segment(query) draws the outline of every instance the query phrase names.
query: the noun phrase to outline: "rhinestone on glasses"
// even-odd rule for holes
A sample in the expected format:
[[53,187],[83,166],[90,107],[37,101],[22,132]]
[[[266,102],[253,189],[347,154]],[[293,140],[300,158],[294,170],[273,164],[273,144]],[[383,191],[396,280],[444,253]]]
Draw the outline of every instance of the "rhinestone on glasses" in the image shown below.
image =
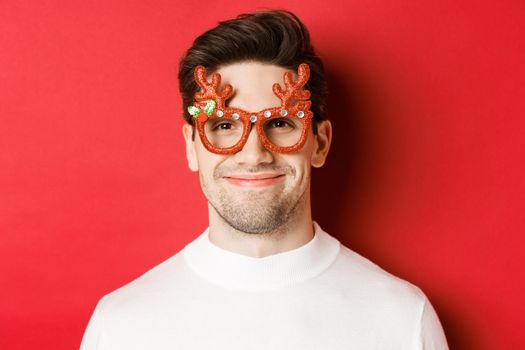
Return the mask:
[[251,115],[250,118],[250,120],[252,123],[257,121],[257,116],[255,115]]
[[268,110],[264,112],[264,116],[267,118],[271,117],[271,111]]
[[296,115],[298,116],[296,117],[303,118],[305,114],[303,111],[298,111]]
[[224,116],[224,112],[221,110],[217,110],[216,114],[218,117],[222,117]]
[[233,113],[232,118],[236,120],[238,120],[240,116],[239,115],[238,113]]
[[288,115],[288,111],[286,109],[282,109],[280,112],[280,114],[283,118],[284,117]]

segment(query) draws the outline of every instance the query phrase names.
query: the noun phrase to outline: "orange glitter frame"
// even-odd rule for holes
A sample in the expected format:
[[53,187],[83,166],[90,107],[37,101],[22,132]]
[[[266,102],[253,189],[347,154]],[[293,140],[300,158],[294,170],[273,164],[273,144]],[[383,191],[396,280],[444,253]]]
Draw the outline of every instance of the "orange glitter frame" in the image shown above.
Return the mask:
[[[259,138],[264,147],[272,152],[283,153],[291,153],[296,152],[305,145],[313,114],[310,110],[311,103],[309,90],[303,89],[310,76],[310,70],[307,64],[303,63],[298,66],[298,79],[293,81],[291,72],[285,72],[283,76],[285,89],[282,89],[279,83],[273,83],[272,90],[281,101],[281,106],[268,108],[255,112],[248,112],[238,108],[226,107],[225,103],[233,94],[233,87],[227,83],[219,93],[221,78],[219,73],[212,74],[211,83],[206,80],[206,69],[202,66],[197,66],[194,71],[194,78],[202,90],[194,94],[195,104],[188,108],[189,113],[195,118],[196,124],[202,143],[208,151],[218,154],[233,154],[240,151],[244,146],[251,130],[251,125],[255,124]],[[239,141],[233,146],[226,148],[219,148],[210,143],[205,134],[204,125],[209,118],[226,118],[243,121],[243,134]],[[279,118],[298,118],[303,124],[302,133],[297,143],[288,147],[277,146],[270,142],[263,130],[263,124],[269,120]]]

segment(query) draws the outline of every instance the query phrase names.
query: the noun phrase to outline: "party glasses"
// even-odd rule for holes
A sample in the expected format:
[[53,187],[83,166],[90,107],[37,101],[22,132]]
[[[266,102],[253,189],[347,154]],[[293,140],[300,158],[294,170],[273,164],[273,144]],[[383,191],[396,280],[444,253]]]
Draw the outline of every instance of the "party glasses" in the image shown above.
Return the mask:
[[281,106],[268,108],[255,112],[249,112],[238,108],[226,107],[225,103],[233,94],[233,87],[229,84],[225,84],[222,91],[218,91],[220,86],[221,78],[219,73],[212,74],[211,83],[207,81],[205,68],[201,65],[195,68],[194,77],[201,90],[194,95],[194,104],[188,108],[188,112],[195,118],[197,129],[203,144],[208,151],[218,154],[233,154],[240,151],[244,147],[252,127],[254,124],[260,140],[264,147],[271,152],[286,153],[296,152],[304,146],[312,120],[313,114],[310,110],[310,92],[303,88],[309,78],[310,72],[308,64],[303,63],[298,66],[298,80],[293,81],[291,72],[285,72],[283,78],[285,86],[284,90],[278,83],[273,83],[272,90],[281,102]]

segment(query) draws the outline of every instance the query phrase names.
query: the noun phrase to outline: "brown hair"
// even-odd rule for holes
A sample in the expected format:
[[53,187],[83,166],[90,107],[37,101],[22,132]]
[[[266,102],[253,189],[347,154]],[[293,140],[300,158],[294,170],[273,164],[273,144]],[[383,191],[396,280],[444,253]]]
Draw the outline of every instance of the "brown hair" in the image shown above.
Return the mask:
[[322,62],[315,52],[310,40],[309,32],[296,15],[286,10],[267,10],[254,13],[242,14],[233,19],[222,21],[215,27],[207,31],[196,38],[179,63],[179,88],[183,101],[183,114],[186,121],[194,126],[193,117],[187,113],[187,109],[193,102],[194,94],[200,90],[193,77],[195,66],[203,65],[210,74],[221,66],[244,61],[258,61],[283,67],[295,71],[301,63],[307,63],[310,67],[310,78],[305,86],[311,93],[313,120],[313,131],[317,134],[317,122],[325,119],[325,103],[327,92],[326,82]]

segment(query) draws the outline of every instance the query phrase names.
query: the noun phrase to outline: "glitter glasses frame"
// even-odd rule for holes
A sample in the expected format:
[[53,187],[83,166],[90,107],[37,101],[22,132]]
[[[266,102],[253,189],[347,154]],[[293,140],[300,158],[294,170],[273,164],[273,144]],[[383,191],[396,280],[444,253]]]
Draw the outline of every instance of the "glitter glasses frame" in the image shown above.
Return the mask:
[[[308,80],[310,71],[307,64],[303,63],[298,66],[298,80],[293,81],[291,72],[285,72],[283,78],[285,85],[285,90],[277,83],[273,84],[272,89],[274,93],[281,101],[281,106],[268,108],[255,112],[248,112],[238,108],[225,106],[225,101],[233,95],[233,89],[230,84],[226,84],[221,92],[217,91],[220,85],[221,77],[219,73],[213,73],[211,84],[207,80],[204,66],[197,66],[194,73],[196,82],[201,86],[201,91],[196,93],[194,105],[188,108],[189,113],[195,118],[197,129],[203,144],[208,151],[218,154],[233,154],[239,152],[244,146],[254,123],[260,141],[268,151],[280,153],[291,153],[296,152],[303,147],[306,141],[314,113],[310,111],[311,104],[309,91],[302,88]],[[225,119],[240,120],[243,125],[243,134],[237,143],[230,147],[222,148],[214,146],[208,139],[205,132],[205,124],[209,119]],[[303,125],[299,140],[293,146],[277,146],[270,141],[264,131],[264,124],[272,119],[294,118],[299,120]]]

